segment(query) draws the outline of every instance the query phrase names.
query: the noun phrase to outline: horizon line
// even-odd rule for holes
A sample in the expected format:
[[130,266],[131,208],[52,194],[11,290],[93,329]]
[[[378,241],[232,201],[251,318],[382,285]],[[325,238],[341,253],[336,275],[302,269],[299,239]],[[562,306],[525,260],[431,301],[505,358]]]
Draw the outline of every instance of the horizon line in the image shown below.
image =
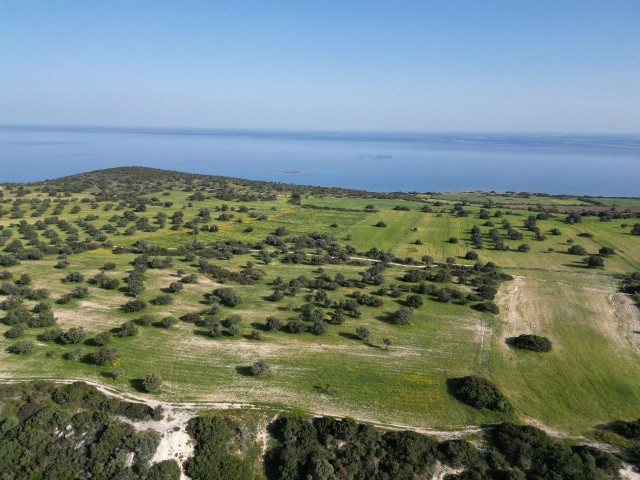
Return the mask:
[[560,132],[492,130],[488,131],[478,130],[359,130],[301,129],[246,127],[210,127],[126,125],[58,124],[16,124],[0,123],[0,129],[39,129],[62,130],[75,130],[84,129],[98,131],[109,131],[113,132],[124,131],[135,132],[136,130],[142,133],[161,132],[181,132],[185,134],[226,133],[242,132],[251,133],[290,133],[302,135],[307,134],[327,134],[368,135],[415,135],[434,134],[451,135],[455,134],[492,135],[521,135],[530,136],[534,135],[547,136],[640,136],[640,131],[636,132],[574,132],[564,131]]

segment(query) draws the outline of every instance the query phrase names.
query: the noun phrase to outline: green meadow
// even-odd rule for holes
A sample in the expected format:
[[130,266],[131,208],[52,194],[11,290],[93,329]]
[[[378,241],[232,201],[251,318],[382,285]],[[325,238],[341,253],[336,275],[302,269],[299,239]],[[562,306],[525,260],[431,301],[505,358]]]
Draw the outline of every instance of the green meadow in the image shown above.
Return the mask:
[[[164,379],[158,398],[173,402],[244,402],[270,408],[295,408],[315,413],[354,417],[366,421],[451,431],[511,417],[574,435],[590,435],[597,424],[639,416],[640,394],[639,315],[631,297],[620,293],[620,278],[640,269],[640,237],[631,233],[638,216],[623,207],[640,206],[640,200],[627,199],[604,220],[581,199],[544,197],[524,199],[496,195],[436,194],[391,198],[310,189],[295,198],[290,191],[259,185],[224,185],[236,191],[235,198],[223,198],[205,183],[159,180],[154,187],[122,198],[95,199],[102,189],[91,186],[71,191],[69,184],[2,185],[1,255],[13,254],[5,249],[17,238],[25,250],[42,248],[45,257],[0,268],[11,272],[10,283],[27,273],[33,289],[46,289],[59,328],[83,327],[87,340],[80,345],[38,340],[38,335],[52,327],[29,328],[18,338],[0,337],[0,378],[86,379],[103,383],[123,392],[136,392],[141,378],[154,371]],[[403,281],[405,273],[423,268],[426,255],[437,265],[491,263],[513,278],[498,284],[498,315],[480,312],[461,302],[442,301],[426,293],[408,325],[396,325],[390,320],[418,284]],[[381,307],[360,305],[358,316],[347,316],[341,325],[327,324],[323,335],[267,330],[266,317],[276,317],[284,324],[300,317],[303,304],[315,303],[328,320],[330,311],[313,299],[317,289],[304,287],[276,302],[270,299],[277,278],[286,284],[302,276],[310,279],[340,275],[357,283],[373,264],[372,249],[391,256],[381,285],[353,284],[325,292],[336,303],[352,300],[355,294],[380,295]],[[506,395],[515,410],[509,415],[477,410],[454,399],[448,391],[448,380],[472,374],[488,377]],[[216,318],[224,322],[231,315],[240,315],[239,333],[211,337],[206,326],[180,320],[170,329],[158,325],[163,316],[179,317],[211,307],[209,293],[218,288],[231,287],[243,300],[236,308],[217,304]],[[171,266],[144,270],[144,290],[136,296],[148,304],[142,312],[126,313],[120,307],[134,298],[127,292],[124,280],[133,270],[133,261],[150,245],[160,250],[150,258],[170,256]],[[209,256],[207,261],[230,272],[259,271],[260,279],[247,285],[201,272],[198,253],[222,242],[244,245],[242,253]],[[550,353],[521,352],[507,345],[506,339],[526,332],[546,336],[554,343]],[[118,349],[119,359],[103,367],[92,363],[89,356],[99,348],[89,340],[105,330],[113,333],[108,346]],[[340,262],[319,247],[295,246],[291,238],[323,233],[333,244],[352,253]],[[163,306],[152,303],[170,284],[192,273],[199,279],[170,295],[173,301]],[[121,281],[118,289],[108,290],[87,282],[112,261],[116,266],[103,274]],[[141,325],[134,336],[118,337],[121,323],[138,320],[144,313],[153,316],[152,325]],[[615,253],[604,258],[604,268],[590,269],[583,260],[587,254],[598,255],[601,247],[611,247]],[[433,285],[470,295],[474,288],[455,276]],[[6,349],[18,340],[34,341],[32,352],[17,356]],[[561,206],[584,206],[580,223],[568,223]],[[249,366],[262,358],[271,366],[268,374],[257,377],[246,374]],[[63,254],[59,252],[73,234],[90,249]],[[88,295],[61,304],[58,300],[76,286],[87,287]],[[469,232],[474,225],[480,226],[484,248],[475,249]],[[495,250],[489,231],[498,228],[508,249]],[[510,240],[500,224],[506,218],[523,239]],[[545,206],[536,211],[509,208],[516,200]],[[537,222],[538,234],[523,227],[526,218],[545,213]],[[24,226],[53,217],[57,219],[25,235]],[[79,284],[62,282],[69,272],[81,272],[85,279]],[[585,255],[571,255],[567,251],[571,245],[582,245]],[[152,228],[130,230],[144,216]],[[293,264],[286,256],[295,249],[304,256]],[[364,340],[356,335],[357,327],[366,327],[371,335]],[[173,213],[182,212],[184,221],[172,228]],[[68,352],[85,349],[79,359],[67,359]],[[205,208],[209,216],[206,221],[193,222]],[[256,191],[257,199],[239,199],[239,195]],[[269,237],[283,240],[283,246],[264,241]],[[161,212],[168,217],[162,227],[156,221]],[[194,241],[203,247],[187,256]],[[37,301],[25,299],[22,304],[31,309]],[[193,192],[203,192],[203,200],[193,200]],[[479,260],[464,258],[473,249]],[[129,211],[133,220],[117,222]],[[115,368],[123,370],[117,379],[110,374]],[[517,251],[521,244],[530,246],[527,252]],[[12,327],[0,324],[0,335]],[[70,265],[55,268],[62,259]],[[233,216],[220,221],[222,212]]]

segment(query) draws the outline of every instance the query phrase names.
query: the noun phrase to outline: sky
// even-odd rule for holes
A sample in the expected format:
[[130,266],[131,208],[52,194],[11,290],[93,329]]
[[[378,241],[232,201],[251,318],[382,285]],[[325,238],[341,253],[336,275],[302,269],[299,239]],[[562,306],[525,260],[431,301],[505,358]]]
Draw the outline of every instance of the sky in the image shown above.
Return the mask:
[[44,125],[182,127],[293,130],[623,133],[640,133],[640,0],[432,1],[323,0],[135,1],[0,0],[0,124]]

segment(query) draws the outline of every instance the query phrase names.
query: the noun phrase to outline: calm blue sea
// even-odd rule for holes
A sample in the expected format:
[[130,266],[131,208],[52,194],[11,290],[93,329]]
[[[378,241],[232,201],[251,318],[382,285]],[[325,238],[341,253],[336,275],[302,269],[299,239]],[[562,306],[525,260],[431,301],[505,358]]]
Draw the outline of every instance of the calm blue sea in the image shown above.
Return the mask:
[[182,129],[17,127],[2,126],[0,130],[0,181],[34,181],[107,167],[135,165],[198,173],[291,183],[349,187],[377,191],[449,191],[472,190],[520,191],[615,196],[640,196],[640,135],[590,135],[454,134],[411,134],[313,133]]

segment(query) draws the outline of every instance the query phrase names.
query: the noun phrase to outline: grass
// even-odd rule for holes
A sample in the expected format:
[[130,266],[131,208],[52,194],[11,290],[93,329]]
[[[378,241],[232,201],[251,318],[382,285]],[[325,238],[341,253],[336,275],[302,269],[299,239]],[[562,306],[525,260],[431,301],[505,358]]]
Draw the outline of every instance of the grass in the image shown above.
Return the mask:
[[[256,252],[211,262],[237,271],[251,261],[267,275],[256,285],[228,284],[244,298],[241,307],[221,309],[220,319],[236,312],[243,317],[240,336],[215,338],[202,335],[204,328],[180,321],[174,328],[141,327],[138,336],[111,340],[122,356],[116,365],[101,367],[62,356],[78,346],[39,342],[31,355],[9,355],[4,349],[14,341],[0,337],[0,377],[85,378],[105,382],[125,391],[135,391],[135,380],[155,370],[165,379],[159,396],[170,401],[236,401],[294,408],[379,422],[448,429],[500,420],[500,416],[475,410],[452,399],[446,388],[447,379],[472,374],[485,375],[497,384],[514,404],[517,416],[576,434],[588,433],[595,424],[639,415],[635,405],[640,404],[640,361],[621,326],[624,312],[608,298],[617,298],[617,276],[640,269],[640,238],[628,234],[636,219],[616,219],[606,223],[589,216],[577,225],[566,224],[562,213],[537,223],[547,240],[539,241],[522,226],[530,211],[491,208],[490,219],[504,236],[503,217],[525,236],[522,240],[505,239],[510,251],[495,251],[487,226],[481,226],[485,248],[477,251],[482,262],[491,261],[522,278],[522,290],[500,297],[502,312],[497,318],[462,306],[437,302],[427,297],[408,327],[389,324],[386,317],[403,303],[386,296],[382,308],[362,307],[362,317],[330,328],[325,336],[262,331],[262,341],[244,339],[253,328],[262,330],[266,317],[274,315],[286,322],[298,313],[283,308],[288,302],[298,306],[306,302],[306,290],[275,304],[265,298],[273,291],[272,280],[279,276],[288,281],[301,275],[315,277],[318,267],[307,264],[262,263]],[[391,199],[305,196],[302,203],[329,209],[306,209],[288,202],[288,195],[279,195],[275,200],[248,202],[208,200],[189,203],[189,192],[172,190],[149,195],[173,206],[150,205],[137,215],[153,219],[158,212],[183,211],[185,221],[193,220],[203,206],[212,210],[209,224],[218,224],[219,231],[192,235],[189,228],[170,229],[170,223],[154,232],[122,233],[130,224],[107,236],[117,246],[130,246],[141,239],[172,250],[194,240],[204,243],[228,240],[249,241],[255,248],[278,227],[285,227],[291,236],[315,232],[332,234],[340,245],[351,245],[361,254],[374,247],[402,258],[430,255],[439,263],[450,257],[465,264],[464,256],[471,248],[470,229],[487,221],[479,218],[480,205],[465,206],[468,217],[453,216],[449,202],[423,214],[420,202]],[[81,271],[89,279],[107,262],[115,262],[118,267],[107,276],[124,280],[135,254],[116,255],[104,247],[67,257],[71,264],[66,270],[53,268],[58,260],[53,254],[40,261],[25,261],[10,269],[16,276],[28,272],[36,288],[48,288],[51,302],[62,329],[82,325],[89,337],[141,316],[124,313],[118,308],[131,298],[122,291],[108,291],[89,285],[89,297],[61,306],[54,301],[77,285],[60,282],[69,271]],[[93,209],[87,194],[74,194],[59,216],[77,228],[81,240],[87,236],[75,222],[91,214],[100,217],[89,222],[99,230],[130,207],[119,209],[114,202],[101,202]],[[169,314],[177,316],[204,308],[204,296],[219,284],[201,275],[199,281],[173,295],[173,304],[146,308],[158,320]],[[170,269],[146,271],[143,299],[149,302],[178,277],[177,269],[196,274],[198,265],[176,256]],[[548,355],[514,351],[504,345],[504,335],[527,329],[550,337],[555,349]],[[590,254],[608,245],[616,251],[603,270],[586,270],[580,258],[566,253],[570,241],[584,246]],[[465,194],[464,201],[483,203],[488,197],[499,203],[517,202],[574,205],[584,203],[576,198],[534,197],[527,199]],[[327,264],[321,267],[331,278],[340,272],[355,280],[368,266]],[[262,358],[268,361],[273,371],[260,379],[246,375],[243,368]],[[26,244],[16,228],[22,218],[12,218],[5,204],[0,225]],[[31,205],[22,203],[23,219],[30,223],[52,216],[53,206],[37,217]],[[387,282],[397,284],[406,267],[392,267],[385,275]],[[354,330],[362,324],[373,332],[369,343],[356,339]],[[226,204],[235,218],[219,222],[215,208]],[[335,300],[345,299],[353,288],[328,293]],[[116,381],[107,375],[117,365],[126,373]],[[24,338],[33,339],[44,329],[28,329]],[[455,195],[437,195],[445,202],[462,200]],[[514,251],[523,242],[532,248],[526,253]],[[67,234],[54,225],[49,227],[64,239]],[[393,340],[389,350],[383,347],[382,338]],[[548,234],[553,227],[562,230],[560,237]],[[251,218],[250,213],[266,215],[266,220]],[[15,199],[5,190],[5,202]],[[36,191],[25,197],[38,200]],[[411,210],[393,210],[398,204]],[[89,354],[97,347],[84,345]],[[382,220],[387,228],[373,226]],[[510,281],[501,288],[509,293]],[[38,238],[49,243],[38,229]],[[9,328],[0,324],[0,335]],[[76,204],[81,211],[70,213]]]

